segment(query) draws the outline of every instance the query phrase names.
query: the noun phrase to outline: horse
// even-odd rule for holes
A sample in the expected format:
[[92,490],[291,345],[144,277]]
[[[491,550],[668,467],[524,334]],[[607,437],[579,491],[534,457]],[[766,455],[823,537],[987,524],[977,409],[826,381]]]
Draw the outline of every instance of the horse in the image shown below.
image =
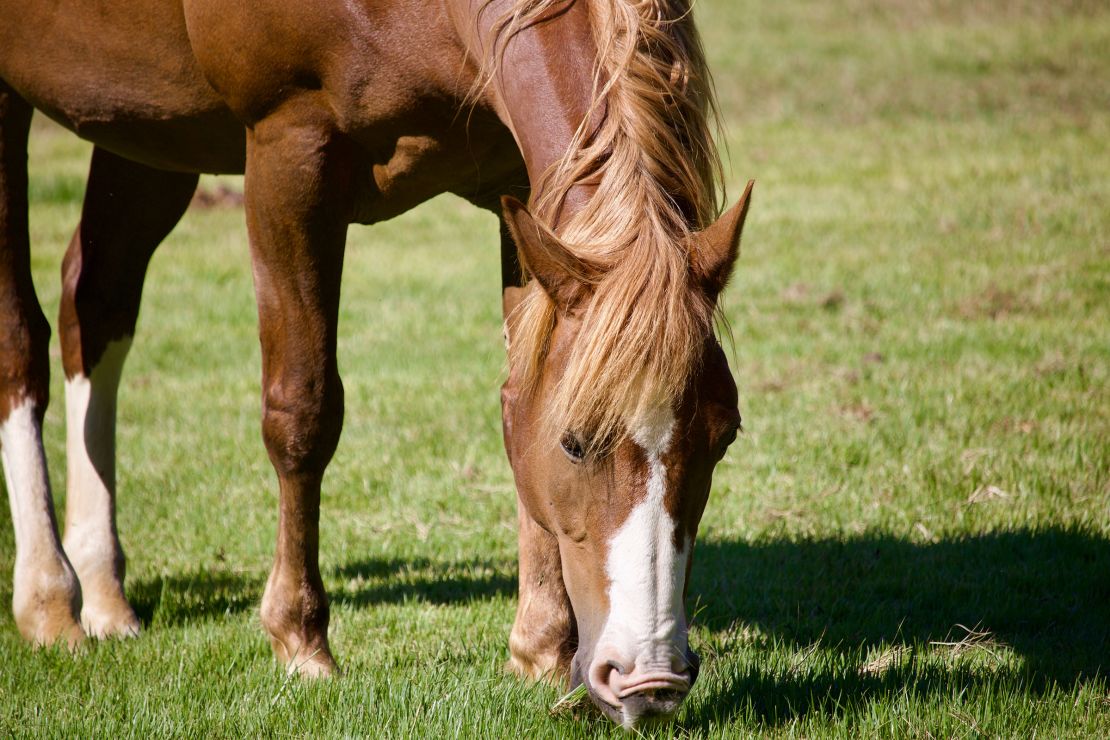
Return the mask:
[[[509,641],[510,667],[523,677],[583,685],[606,716],[627,726],[674,714],[697,677],[700,662],[689,646],[684,600],[696,537],[716,465],[741,426],[736,387],[714,328],[719,299],[735,264],[751,190],[718,219],[721,168],[712,137],[713,87],[688,0],[263,0],[251,3],[173,0],[0,2],[0,163],[0,444],[16,542],[12,608],[20,634],[36,645],[135,635],[141,626],[124,593],[125,560],[116,529],[115,428],[118,385],[135,329],[147,262],[189,206],[200,173],[242,173],[262,358],[261,432],[280,487],[276,551],[259,610],[276,658],[297,675],[326,676],[338,671],[328,641],[329,610],[318,562],[320,482],[340,436],[345,404],[336,359],[338,301],[347,227],[389,219],[442,192],[455,194],[498,216],[508,375],[501,392],[504,441],[519,497],[519,602]],[[64,538],[59,536],[41,437],[48,396],[50,330],[31,282],[26,147],[35,109],[94,144],[80,220],[64,258],[58,327],[65,381],[67,475]]]

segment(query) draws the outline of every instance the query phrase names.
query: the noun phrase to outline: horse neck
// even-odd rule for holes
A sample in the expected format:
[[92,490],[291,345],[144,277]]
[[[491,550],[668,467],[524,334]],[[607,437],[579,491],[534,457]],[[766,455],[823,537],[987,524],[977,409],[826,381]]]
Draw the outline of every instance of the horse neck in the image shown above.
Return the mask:
[[[587,2],[573,1],[558,8],[541,22],[518,32],[506,45],[503,56],[496,62],[491,81],[482,95],[514,135],[526,165],[529,179],[534,189],[543,173],[564,157],[582,123],[589,116],[599,119],[604,111],[590,110],[594,92],[597,50],[591,30]],[[492,53],[491,26],[512,3],[495,1],[486,7],[484,0],[461,0],[473,12],[478,12],[477,39],[470,45],[486,55]],[[569,192],[558,215],[559,220],[569,218],[587,202],[593,191],[590,185],[578,185]]]

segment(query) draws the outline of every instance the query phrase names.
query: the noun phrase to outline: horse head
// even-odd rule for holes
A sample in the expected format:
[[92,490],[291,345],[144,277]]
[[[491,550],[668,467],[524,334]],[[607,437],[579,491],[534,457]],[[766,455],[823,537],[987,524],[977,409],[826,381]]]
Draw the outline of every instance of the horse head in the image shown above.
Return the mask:
[[[710,327],[696,341],[686,375],[673,394],[640,395],[634,388],[645,381],[634,370],[620,369],[633,401],[619,410],[619,429],[603,423],[570,429],[555,408],[592,389],[566,385],[604,376],[609,357],[594,358],[601,375],[581,374],[580,343],[596,340],[596,321],[605,314],[596,305],[601,268],[578,255],[536,221],[522,203],[505,199],[505,218],[533,281],[506,292],[507,338],[510,345],[510,375],[502,390],[505,443],[515,476],[522,512],[558,544],[557,560],[572,616],[572,643],[567,648],[571,685],[585,684],[594,703],[611,718],[626,726],[675,713],[697,678],[700,662],[687,643],[688,624],[684,602],[697,531],[708,498],[713,470],[740,429],[737,392],[724,354]],[[713,309],[735,263],[751,189],[750,183],[741,200],[714,224],[690,236],[684,248],[688,263],[680,303]],[[554,307],[538,357],[523,357],[513,351],[515,342],[531,330],[525,303],[539,298]],[[652,311],[651,305],[637,305],[632,310]],[[529,379],[528,362],[537,364]]]

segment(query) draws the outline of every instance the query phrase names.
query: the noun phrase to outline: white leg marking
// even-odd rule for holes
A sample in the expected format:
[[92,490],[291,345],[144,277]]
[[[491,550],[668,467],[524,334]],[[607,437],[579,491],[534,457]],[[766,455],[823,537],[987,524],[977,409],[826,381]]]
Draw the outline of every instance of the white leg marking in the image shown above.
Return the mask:
[[97,636],[136,634],[140,625],[123,595],[124,559],[116,528],[115,505],[115,429],[117,392],[123,364],[132,340],[127,338],[110,343],[89,377],[78,375],[66,380],[67,446],[67,501],[64,546],[81,581],[84,594],[82,622],[89,634]]
[[15,535],[18,569],[19,559],[50,552],[57,544],[51,507],[51,495],[44,452],[41,441],[41,429],[31,402],[24,401],[12,409],[7,419],[0,426],[0,452],[2,456]]
[[669,447],[674,423],[673,413],[666,406],[634,425],[633,439],[644,449],[649,464],[646,497],[634,509],[610,542],[606,568],[609,579],[609,614],[597,645],[616,647],[616,653],[636,662],[635,666],[624,666],[625,670],[638,672],[673,671],[676,663],[685,659],[687,629],[683,600],[688,543],[675,547],[676,523],[666,510],[664,502],[667,486],[667,470],[661,459]]
[[70,636],[64,632],[74,627],[73,619],[80,596],[77,581],[59,543],[53,510],[53,502],[41,438],[41,428],[32,402],[26,400],[12,408],[7,419],[0,423],[0,448],[14,529],[16,550],[13,589],[13,611],[20,629],[28,639],[43,643]]

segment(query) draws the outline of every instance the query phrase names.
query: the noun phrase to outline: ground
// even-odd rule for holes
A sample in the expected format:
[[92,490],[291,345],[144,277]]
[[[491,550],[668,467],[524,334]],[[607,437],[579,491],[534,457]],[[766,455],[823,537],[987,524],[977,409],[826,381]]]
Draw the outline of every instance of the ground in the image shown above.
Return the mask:
[[[1110,7],[1098,2],[778,2],[701,0],[696,8],[720,93],[732,196],[749,176],[758,180],[736,277],[725,297],[746,431],[721,464],[699,538],[689,602],[705,672],[675,722],[644,734],[655,736],[1108,736],[1110,718],[1110,177]],[[91,645],[77,656],[23,645],[6,608],[0,615],[0,732],[21,735],[361,735],[399,737],[594,737],[621,733],[586,711],[549,712],[561,691],[520,683],[503,671],[515,601],[514,493],[500,438],[498,387],[503,375],[496,223],[454,198],[441,198],[393,222],[351,231],[341,313],[340,361],[347,391],[347,425],[324,490],[321,559],[332,602],[332,645],[346,675],[328,683],[287,680],[273,662],[256,614],[276,535],[276,484],[259,435],[258,344],[242,214],[231,197],[191,211],[153,261],[134,349],[124,374],[119,438],[120,531],[129,558],[127,590],[146,628],[139,639]],[[35,279],[47,313],[56,316],[60,257],[78,216],[89,146],[40,121],[31,152]],[[46,444],[58,499],[65,489],[61,372],[54,338],[53,402],[46,419]],[[13,542],[7,510],[0,514],[0,573],[12,570]],[[10,580],[2,580],[0,602],[10,603]]]

